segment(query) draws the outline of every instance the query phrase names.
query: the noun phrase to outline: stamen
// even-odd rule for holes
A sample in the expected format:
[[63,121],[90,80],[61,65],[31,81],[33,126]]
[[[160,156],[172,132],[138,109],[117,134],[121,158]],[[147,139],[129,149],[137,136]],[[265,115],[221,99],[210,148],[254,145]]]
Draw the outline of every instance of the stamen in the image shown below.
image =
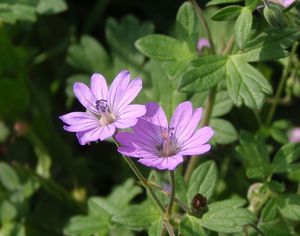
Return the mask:
[[103,99],[99,100],[96,100],[96,108],[97,110],[102,112],[106,112],[108,107],[107,100]]
[[174,131],[174,127],[169,127],[171,128],[162,128],[160,134],[162,138],[161,144],[157,147],[157,149],[161,154],[164,157],[175,155],[177,150],[176,149],[176,140],[172,131],[173,129]]

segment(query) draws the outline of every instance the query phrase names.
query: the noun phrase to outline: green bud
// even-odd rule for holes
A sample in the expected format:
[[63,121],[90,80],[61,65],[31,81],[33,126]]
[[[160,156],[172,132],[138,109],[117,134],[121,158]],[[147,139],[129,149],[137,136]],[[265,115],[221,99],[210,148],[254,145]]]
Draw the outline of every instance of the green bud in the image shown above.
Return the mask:
[[285,24],[285,20],[284,15],[280,7],[274,4],[270,4],[270,5],[265,7],[263,11],[264,16],[266,20],[271,27],[278,28],[282,28]]

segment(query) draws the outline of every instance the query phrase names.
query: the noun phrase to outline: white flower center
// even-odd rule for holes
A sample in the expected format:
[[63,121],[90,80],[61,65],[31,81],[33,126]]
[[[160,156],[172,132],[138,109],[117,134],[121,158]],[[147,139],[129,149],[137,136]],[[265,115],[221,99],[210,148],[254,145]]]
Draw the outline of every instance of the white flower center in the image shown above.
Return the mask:
[[172,131],[175,128],[171,128],[165,129],[164,127],[161,131],[161,135],[160,133],[162,139],[161,143],[157,148],[160,153],[161,153],[162,157],[167,157],[172,156],[176,154],[178,150],[177,145],[176,139]]
[[108,106],[107,101],[108,100],[102,99],[100,100],[96,100],[96,108],[99,112],[99,119],[101,126],[106,126],[112,123],[116,120],[116,118],[111,112]]

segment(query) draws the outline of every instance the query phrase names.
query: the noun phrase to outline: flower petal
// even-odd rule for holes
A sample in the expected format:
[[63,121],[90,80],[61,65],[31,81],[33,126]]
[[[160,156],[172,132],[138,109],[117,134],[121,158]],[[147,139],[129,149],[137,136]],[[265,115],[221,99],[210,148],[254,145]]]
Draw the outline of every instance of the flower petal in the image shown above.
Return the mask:
[[178,132],[176,137],[178,141],[180,144],[185,142],[188,138],[189,139],[194,132],[197,127],[202,115],[202,108],[198,108],[194,110],[193,114],[190,119],[186,126],[179,135],[179,133]]
[[182,144],[180,152],[183,155],[198,155],[206,152],[210,150],[210,148],[211,148],[209,144],[206,144],[211,138],[213,136],[214,132],[211,127],[203,127],[195,132],[195,134],[189,139],[185,141],[186,142]]
[[138,118],[146,114],[146,109],[145,105],[140,105],[134,104],[132,105],[128,105],[120,112],[119,116],[121,119],[124,118]]
[[79,135],[80,141],[79,139],[80,143],[88,144],[86,143],[88,143],[99,140],[103,141],[105,139],[112,136],[115,132],[115,126],[113,125],[109,125],[104,127],[100,126],[94,129],[89,130],[85,132],[79,132],[81,133],[76,136],[78,137]]
[[95,106],[96,104],[96,99],[88,87],[84,84],[80,82],[76,82],[73,86],[73,90],[75,95],[79,101],[84,107],[93,112],[97,114],[98,112]]
[[174,128],[173,132],[176,138],[179,140],[179,139],[182,135],[185,136],[185,131],[189,125],[191,123],[192,126],[194,126],[195,120],[192,124],[191,121],[191,119],[193,112],[193,110],[191,102],[187,101],[182,103],[177,106],[175,111],[171,119],[170,126],[172,128]]
[[151,157],[140,159],[139,162],[147,166],[154,167],[158,169],[163,170],[167,169],[170,170],[174,170],[179,164],[183,162],[183,158],[182,156],[177,154],[177,155],[172,156],[164,158],[163,157],[155,158],[156,157],[150,158]]
[[94,96],[97,100],[101,100],[102,99],[107,100],[108,89],[106,81],[104,77],[100,74],[94,73],[91,78],[91,90]]
[[144,117],[141,118],[144,119],[161,128],[168,128],[168,122],[165,114],[163,110],[158,104],[153,102],[150,102],[146,104],[146,113]]
[[116,140],[123,146],[118,149],[118,150],[125,155],[136,157],[143,158],[144,155],[151,155],[158,156],[157,150],[156,147],[149,142],[147,137],[143,137],[136,134],[131,133],[127,132],[121,132],[123,133],[118,133],[116,136]]
[[91,129],[96,128],[100,125],[98,119],[97,121],[96,117],[91,114],[84,112],[72,112],[65,115],[58,117],[69,126],[65,126],[63,127],[66,131],[73,132],[77,132]]
[[115,115],[117,112],[118,106],[124,97],[126,93],[126,91],[130,81],[130,73],[127,71],[121,71],[116,77],[113,81],[109,89],[108,96],[108,103],[111,110]]
[[140,91],[141,91],[142,87],[142,80],[139,78],[135,79],[130,81],[126,91],[122,99],[119,103],[115,108],[115,112],[119,112],[121,110],[133,101]]

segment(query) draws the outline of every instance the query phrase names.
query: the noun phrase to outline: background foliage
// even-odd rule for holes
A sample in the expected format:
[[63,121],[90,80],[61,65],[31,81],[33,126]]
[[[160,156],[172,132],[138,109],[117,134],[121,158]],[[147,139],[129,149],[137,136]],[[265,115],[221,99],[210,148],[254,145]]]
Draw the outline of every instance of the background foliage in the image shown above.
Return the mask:
[[[75,81],[89,82],[90,75],[94,72],[101,72],[110,82],[121,69],[128,69],[134,77],[141,76],[145,85],[137,100],[141,103],[152,101],[160,102],[169,117],[180,101],[191,100],[194,106],[207,107],[206,101],[213,90],[215,94],[209,123],[216,132],[213,141],[213,150],[207,157],[203,157],[193,172],[189,181],[183,179],[182,174],[187,167],[187,163],[176,170],[177,199],[189,208],[195,195],[201,192],[208,200],[208,212],[200,216],[188,208],[189,214],[184,214],[177,204],[173,224],[180,235],[211,235],[240,234],[258,235],[253,226],[266,235],[300,235],[300,176],[299,165],[300,145],[288,142],[288,131],[299,124],[300,71],[298,41],[300,37],[299,24],[299,5],[283,11],[284,28],[266,21],[266,14],[255,9],[261,1],[214,0],[210,1],[199,1],[201,8],[207,6],[204,12],[215,47],[199,53],[196,47],[199,38],[208,36],[192,3],[171,0],[159,1],[132,1],[110,0],[85,1],[45,0],[0,0],[0,236],[110,235],[160,235],[162,220],[160,211],[146,198],[146,194],[118,154],[112,142],[103,142],[81,147],[74,136],[63,131],[58,116],[72,110],[81,109],[73,94],[72,86]],[[151,171],[139,166],[148,178],[164,187],[168,182],[164,172]],[[168,200],[166,191],[155,190],[163,203]]]

